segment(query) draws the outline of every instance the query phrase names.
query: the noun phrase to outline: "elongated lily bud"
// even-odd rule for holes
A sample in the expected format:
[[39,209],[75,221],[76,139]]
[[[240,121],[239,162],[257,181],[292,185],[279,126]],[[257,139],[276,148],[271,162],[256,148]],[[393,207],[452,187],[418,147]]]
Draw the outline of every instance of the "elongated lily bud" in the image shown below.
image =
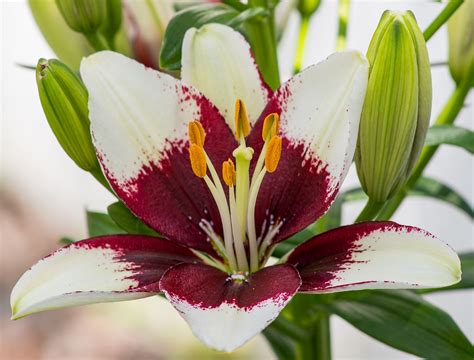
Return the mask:
[[265,155],[265,167],[267,172],[272,173],[276,170],[281,157],[282,147],[282,139],[277,136],[273,136],[269,143],[267,151]]
[[279,115],[276,113],[272,113],[267,116],[264,120],[264,122],[262,132],[262,137],[264,141],[266,141],[268,136],[272,137],[276,135],[278,135],[279,129]]
[[194,174],[198,177],[203,178],[206,176],[207,170],[206,157],[203,148],[195,144],[192,144],[189,149],[189,153],[192,170]]
[[421,152],[429,123],[431,108],[432,91],[430,67],[425,41],[413,15],[410,11],[402,13],[386,11],[383,15],[370,43],[367,55],[370,64],[369,81],[361,118],[358,142],[355,159],[358,175],[364,190],[372,200],[380,202],[386,201],[403,185],[410,174]]
[[235,120],[236,136],[238,140],[241,136],[242,136],[246,137],[250,132],[250,125],[248,116],[247,111],[245,105],[242,100],[241,101],[240,99],[236,101],[235,106]]
[[44,112],[49,124],[61,146],[71,159],[81,168],[92,173],[96,174],[100,172],[100,168],[92,142],[90,131],[90,123],[88,117],[88,95],[84,86],[76,74],[65,65],[58,60],[52,59],[53,60],[40,59],[37,66],[36,73],[36,77],[39,94],[41,102]]
[[188,126],[188,131],[190,142],[191,144],[195,144],[201,147],[203,147],[205,142],[205,133],[204,129],[199,121],[191,121]]
[[107,39],[113,40],[115,36],[119,30],[121,26],[122,20],[122,7],[121,0],[105,0],[105,14],[102,26],[100,30],[104,35]]
[[91,34],[97,32],[99,28],[104,22],[105,10],[105,0],[56,0],[56,3],[64,19],[72,30],[85,34]]
[[29,0],[28,2],[35,21],[49,45],[54,52],[61,61],[74,70],[78,70],[82,58],[92,53],[93,49],[82,35],[77,33],[69,28],[62,16],[54,0]]
[[[449,66],[452,77],[458,84],[468,73],[470,68],[474,67],[474,0],[465,0],[464,4],[460,6],[458,10],[451,17],[448,22],[449,59]],[[472,79],[473,82],[471,86],[474,86],[474,79]]]
[[227,161],[223,162],[222,169],[222,173],[223,179],[226,185],[230,187],[230,186],[234,186],[236,183],[236,171],[235,166],[232,160],[229,158]]

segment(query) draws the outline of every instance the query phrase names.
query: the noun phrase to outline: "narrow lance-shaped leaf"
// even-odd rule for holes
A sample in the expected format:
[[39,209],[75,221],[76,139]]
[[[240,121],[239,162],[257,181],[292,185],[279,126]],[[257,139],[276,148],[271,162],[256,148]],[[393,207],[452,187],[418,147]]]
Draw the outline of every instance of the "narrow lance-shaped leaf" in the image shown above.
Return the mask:
[[87,211],[86,215],[87,219],[87,224],[89,236],[92,237],[106,235],[123,234],[125,233],[114,221],[108,214],[101,213],[97,212]]
[[409,291],[363,291],[342,293],[338,294],[335,301],[319,304],[320,307],[329,312],[339,316],[361,331],[388,345],[398,349],[424,358],[435,359],[472,359],[474,355],[474,350],[470,342],[450,316],[442,310],[424,300],[418,295]]
[[125,231],[130,234],[160,236],[159,234],[145,224],[132,213],[124,204],[120,202],[116,202],[108,206],[108,214],[119,227]]
[[426,139],[425,145],[431,146],[435,146],[443,144],[447,144],[457,146],[462,148],[472,154],[474,153],[474,132],[468,129],[467,129],[453,125],[434,125],[429,128]]

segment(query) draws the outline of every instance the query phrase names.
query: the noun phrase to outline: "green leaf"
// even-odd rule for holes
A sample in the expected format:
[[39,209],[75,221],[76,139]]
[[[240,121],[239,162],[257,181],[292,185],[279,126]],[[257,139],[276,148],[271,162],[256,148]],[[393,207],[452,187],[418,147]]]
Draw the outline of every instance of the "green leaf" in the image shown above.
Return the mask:
[[465,289],[470,289],[474,288],[474,252],[470,252],[459,255],[461,262],[462,276],[462,280],[458,283],[448,287],[443,288],[425,289],[420,289],[416,290],[417,293],[422,294],[445,291]]
[[434,179],[426,177],[421,177],[418,181],[413,189],[409,193],[410,196],[425,196],[434,198],[448,203],[456,207],[464,212],[473,219],[474,215],[474,211],[466,200],[454,190],[451,188]]
[[69,245],[77,241],[77,240],[74,239],[68,236],[64,236],[60,238],[59,243],[62,245]]
[[337,294],[336,300],[318,304],[322,309],[339,316],[361,331],[390,346],[398,349],[424,358],[435,359],[472,359],[474,355],[474,350],[472,345],[454,321],[447,313],[426,301],[418,295],[411,291],[390,291],[374,290],[372,291],[358,291],[341,293]]
[[448,144],[460,147],[464,149],[472,154],[474,153],[474,132],[467,129],[463,128],[453,125],[434,125],[429,128],[425,142],[425,145],[431,146],[435,146],[443,144]]
[[271,347],[273,351],[279,360],[291,360],[296,359],[296,349],[295,342],[291,339],[280,332],[271,325],[263,331],[263,334],[267,340]]
[[160,67],[169,70],[180,70],[181,66],[181,52],[184,35],[187,30],[194,27],[199,29],[202,26],[209,23],[218,23],[237,28],[248,20],[256,17],[265,15],[266,11],[262,8],[250,8],[240,13],[232,7],[224,4],[203,4],[189,7],[188,7],[176,13],[169,23],[166,30],[164,37],[160,54]]
[[87,224],[89,236],[92,237],[106,235],[123,234],[125,233],[114,221],[108,214],[102,213],[97,212],[87,211],[86,215],[87,217]]
[[132,213],[130,211],[122,202],[116,202],[108,206],[108,214],[119,227],[125,231],[130,234],[145,235],[156,236],[160,236],[159,234],[145,224]]

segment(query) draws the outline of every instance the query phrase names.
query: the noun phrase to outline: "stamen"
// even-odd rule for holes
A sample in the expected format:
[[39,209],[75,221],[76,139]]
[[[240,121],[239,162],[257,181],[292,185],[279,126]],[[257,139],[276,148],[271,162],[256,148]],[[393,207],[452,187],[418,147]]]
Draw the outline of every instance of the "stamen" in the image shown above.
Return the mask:
[[235,167],[233,162],[229,157],[228,161],[224,161],[222,167],[222,173],[223,179],[226,184],[226,185],[230,187],[235,186],[236,182],[236,172]]
[[272,138],[273,136],[278,135],[279,129],[279,115],[276,113],[272,113],[267,116],[264,120],[263,128],[262,131],[262,135],[263,141],[267,141],[268,138]]
[[278,136],[274,135],[269,143],[268,148],[265,155],[265,167],[268,173],[273,173],[276,169],[281,157],[282,147],[282,139]]
[[207,172],[206,157],[205,153],[202,147],[201,147],[196,144],[192,144],[189,150],[190,159],[192,170],[195,175],[200,178],[204,178],[205,177]]
[[238,99],[235,104],[235,124],[236,138],[241,139],[247,136],[250,132],[250,125],[245,105],[242,100]]
[[189,123],[188,128],[188,132],[191,144],[195,144],[201,147],[205,146],[204,145],[205,139],[205,133],[204,129],[199,121],[194,120]]

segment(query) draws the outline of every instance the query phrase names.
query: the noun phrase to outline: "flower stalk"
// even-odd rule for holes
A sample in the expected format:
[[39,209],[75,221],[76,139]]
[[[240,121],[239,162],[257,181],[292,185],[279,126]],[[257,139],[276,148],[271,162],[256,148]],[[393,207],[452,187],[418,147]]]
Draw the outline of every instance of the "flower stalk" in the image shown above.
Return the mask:
[[266,9],[269,13],[266,17],[258,18],[252,20],[247,23],[246,28],[255,59],[262,73],[262,75],[267,84],[274,90],[280,85],[280,79],[277,52],[275,32],[274,30],[273,15],[273,9],[271,8],[268,0],[249,0],[248,5],[251,7],[261,7]]
[[339,0],[338,11],[338,32],[336,44],[336,51],[342,51],[346,47],[347,35],[348,24],[350,11],[350,0]]

